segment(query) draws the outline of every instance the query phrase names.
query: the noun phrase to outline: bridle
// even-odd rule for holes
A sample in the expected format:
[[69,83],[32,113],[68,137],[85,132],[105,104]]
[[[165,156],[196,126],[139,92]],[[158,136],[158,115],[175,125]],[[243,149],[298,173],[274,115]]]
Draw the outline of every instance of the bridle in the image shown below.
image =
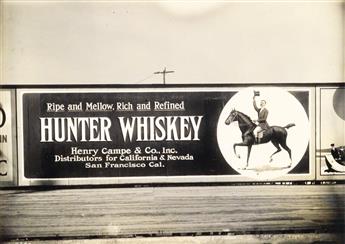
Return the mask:
[[230,123],[233,123],[231,122],[235,121],[235,118],[238,117],[238,112],[236,110],[232,110],[231,115],[231,119]]

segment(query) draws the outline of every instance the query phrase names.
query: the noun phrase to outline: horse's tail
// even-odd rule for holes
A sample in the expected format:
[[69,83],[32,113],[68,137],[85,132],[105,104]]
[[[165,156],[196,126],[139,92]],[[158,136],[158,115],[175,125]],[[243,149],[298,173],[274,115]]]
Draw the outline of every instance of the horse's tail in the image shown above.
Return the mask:
[[296,125],[293,123],[289,123],[289,124],[283,127],[283,128],[290,129],[288,128],[292,127]]

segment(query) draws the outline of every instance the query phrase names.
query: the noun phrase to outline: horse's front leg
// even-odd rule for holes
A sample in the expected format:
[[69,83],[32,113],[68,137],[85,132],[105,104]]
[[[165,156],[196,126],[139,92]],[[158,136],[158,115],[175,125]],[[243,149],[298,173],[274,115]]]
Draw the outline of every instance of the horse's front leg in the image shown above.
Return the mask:
[[240,158],[240,156],[241,155],[237,154],[236,149],[237,146],[248,146],[248,144],[244,142],[240,143],[235,143],[233,146],[234,152],[237,157]]
[[247,159],[246,166],[243,168],[242,169],[244,170],[248,168],[249,157],[250,153],[251,146],[250,145],[250,150],[248,146],[249,146],[247,143],[243,142],[241,143],[235,143],[233,147],[234,147],[234,152],[237,157],[240,158],[240,154],[239,156],[236,152],[236,147],[239,146],[247,146],[248,148]]

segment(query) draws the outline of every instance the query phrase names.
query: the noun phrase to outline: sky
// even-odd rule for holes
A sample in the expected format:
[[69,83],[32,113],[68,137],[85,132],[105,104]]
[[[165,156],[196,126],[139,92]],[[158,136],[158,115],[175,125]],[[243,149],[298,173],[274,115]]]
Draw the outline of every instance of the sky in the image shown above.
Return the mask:
[[341,2],[325,3],[299,3],[295,2],[277,3],[193,2],[195,3],[121,2],[35,1],[2,1],[2,51],[1,84],[162,84],[162,76],[152,74],[165,68],[175,71],[167,76],[167,84],[196,83],[237,83],[256,82],[260,83],[299,82],[317,82],[340,81],[344,79],[344,18],[344,6]]

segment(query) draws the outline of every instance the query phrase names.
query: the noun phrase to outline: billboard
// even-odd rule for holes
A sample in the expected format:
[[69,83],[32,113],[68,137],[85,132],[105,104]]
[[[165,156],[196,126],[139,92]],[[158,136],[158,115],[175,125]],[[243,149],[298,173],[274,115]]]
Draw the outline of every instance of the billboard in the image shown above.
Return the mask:
[[345,87],[320,87],[317,91],[318,101],[317,112],[317,130],[318,134],[316,151],[317,163],[316,172],[317,176],[317,180],[345,180]]
[[218,182],[255,181],[309,180],[314,179],[314,136],[313,109],[314,93],[312,88],[245,87],[241,88],[217,88],[175,87],[177,88],[105,89],[18,89],[18,118],[21,125],[19,129],[19,184],[80,184],[137,183]]
[[17,176],[17,169],[16,146],[16,134],[15,103],[15,91],[10,89],[2,89],[0,92],[0,186],[16,185]]

